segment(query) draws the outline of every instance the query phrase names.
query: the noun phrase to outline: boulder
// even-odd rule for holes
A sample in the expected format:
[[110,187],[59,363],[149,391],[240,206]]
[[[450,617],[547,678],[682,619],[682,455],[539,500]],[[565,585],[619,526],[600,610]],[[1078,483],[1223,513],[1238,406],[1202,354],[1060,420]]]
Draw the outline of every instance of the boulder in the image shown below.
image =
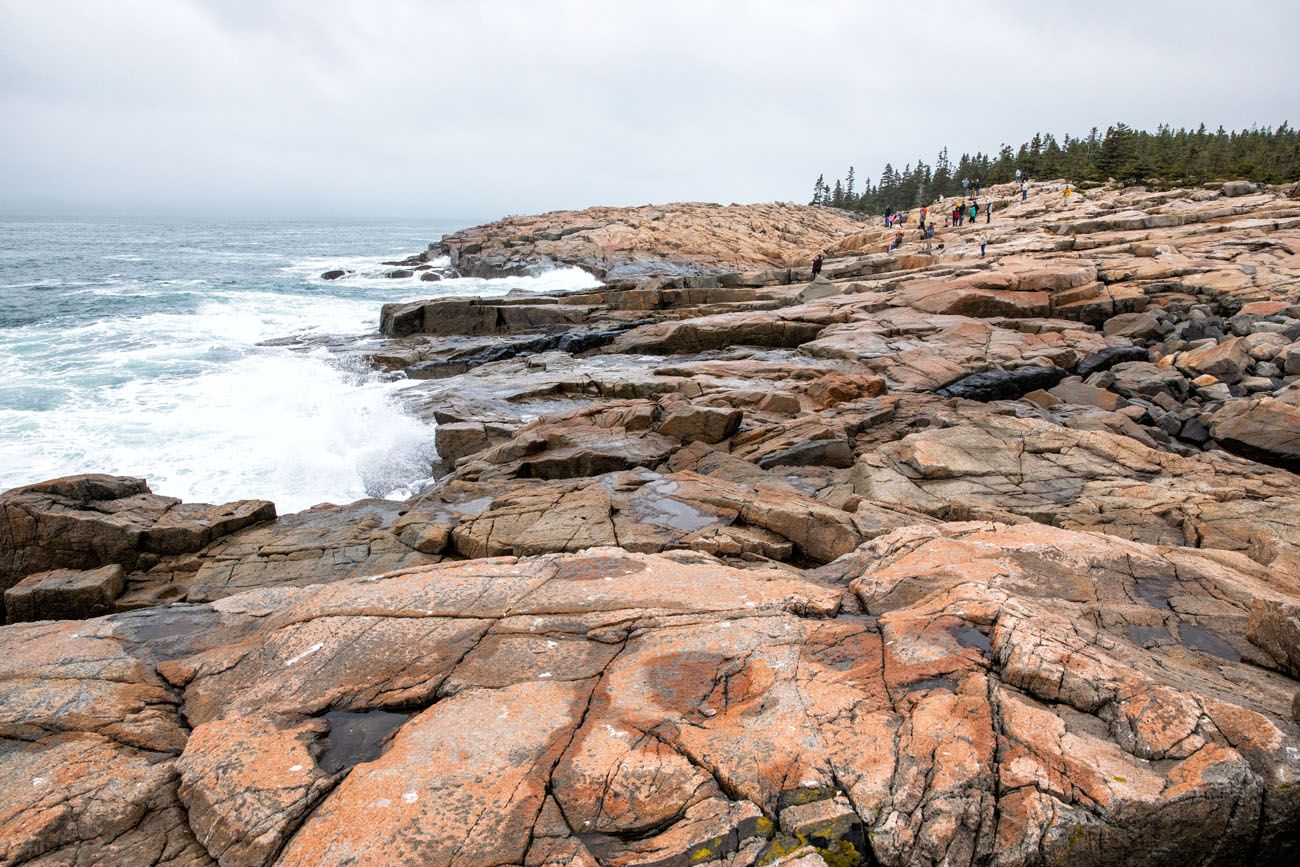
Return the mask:
[[1220,191],[1224,197],[1237,197],[1251,195],[1257,192],[1257,186],[1252,182],[1241,180],[1227,181],[1221,186]]
[[1264,650],[1279,669],[1294,678],[1300,678],[1300,605],[1292,600],[1259,597],[1253,600],[1247,627],[1246,638]]
[[1159,339],[1161,333],[1158,319],[1150,313],[1122,313],[1112,317],[1105,322],[1103,330],[1107,337],[1119,337],[1137,340]]
[[452,422],[438,425],[435,431],[435,443],[439,456],[453,465],[459,459],[479,452],[489,447],[491,443],[485,425],[480,422]]
[[660,434],[680,440],[684,443],[699,442],[712,444],[720,442],[732,436],[739,428],[743,415],[742,410],[699,406],[684,400],[679,400],[667,404],[662,417],[655,426]]
[[832,373],[810,382],[804,392],[821,408],[827,408],[843,402],[878,396],[886,392],[886,384],[883,378],[874,376],[855,375]]
[[1266,396],[1257,396],[1249,398],[1229,401],[1213,415],[1209,426],[1211,434],[1223,447],[1242,455],[1262,462],[1300,472],[1300,407]]
[[1144,362],[1149,361],[1149,353],[1144,348],[1133,346],[1111,346],[1091,354],[1079,361],[1075,369],[1076,373],[1081,377],[1085,379],[1095,373],[1109,370],[1118,364],[1135,361]]
[[1062,401],[1073,404],[1093,406],[1110,411],[1114,411],[1128,404],[1120,396],[1109,390],[1096,387],[1080,381],[1076,378],[1069,378],[1048,390],[1048,393]]
[[1287,376],[1300,375],[1300,340],[1281,347],[1274,356],[1282,366],[1283,371]]
[[80,475],[34,484],[0,494],[0,588],[7,589],[30,574],[58,569],[91,570],[116,563],[128,571],[157,567],[164,558],[197,552],[216,540],[244,528],[270,521],[276,516],[273,503],[252,499],[223,505],[185,504],[176,499],[152,494],[143,479],[99,475]]
[[126,588],[125,573],[120,565],[114,564],[91,570],[60,569],[30,575],[4,592],[4,604],[7,622],[12,623],[36,620],[85,619],[111,613],[114,602]]
[[1152,398],[1163,393],[1178,402],[1186,398],[1189,391],[1189,382],[1176,370],[1162,368],[1152,363],[1143,361],[1122,362],[1111,368],[1110,373],[1113,377],[1112,389],[1125,397],[1143,397]]
[[1252,360],[1241,337],[1233,337],[1218,343],[1178,354],[1174,364],[1181,370],[1191,375],[1212,375],[1220,381],[1230,384],[1237,382],[1243,377]]
[[956,397],[981,401],[1015,399],[1031,391],[1049,389],[1065,378],[1066,372],[1060,368],[1035,365],[1029,365],[1011,370],[991,370],[966,376],[939,389],[936,393],[945,397]]
[[853,451],[848,443],[841,439],[821,439],[806,442],[784,449],[767,453],[757,462],[760,467],[766,469],[781,466],[825,466],[842,468],[852,466],[854,462]]

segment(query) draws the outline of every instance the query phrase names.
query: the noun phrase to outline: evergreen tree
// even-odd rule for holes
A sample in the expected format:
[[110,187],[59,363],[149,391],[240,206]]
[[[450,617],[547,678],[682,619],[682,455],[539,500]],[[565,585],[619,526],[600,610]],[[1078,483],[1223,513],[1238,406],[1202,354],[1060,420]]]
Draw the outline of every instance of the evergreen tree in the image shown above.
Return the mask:
[[825,185],[824,175],[819,175],[815,183],[811,205],[820,205],[824,203]]
[[1135,132],[1124,124],[1120,123],[1108,128],[1095,162],[1098,172],[1104,177],[1125,180],[1133,178],[1137,160],[1137,145]]

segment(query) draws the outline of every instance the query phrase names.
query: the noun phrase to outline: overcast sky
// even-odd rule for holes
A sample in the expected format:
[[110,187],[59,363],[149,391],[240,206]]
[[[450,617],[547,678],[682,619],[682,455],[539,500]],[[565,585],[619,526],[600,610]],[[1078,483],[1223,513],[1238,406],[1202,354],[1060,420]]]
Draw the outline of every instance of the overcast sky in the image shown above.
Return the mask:
[[954,154],[1023,141],[1038,129],[1077,134],[1121,120],[1136,126],[1300,123],[1300,91],[1295,70],[1300,18],[1293,1],[939,2],[676,0],[355,0],[0,0],[0,213],[118,213],[265,216],[487,217],[557,208],[694,199],[716,201],[807,200],[818,171],[839,176],[850,163],[874,178],[887,160],[900,166],[947,144]]

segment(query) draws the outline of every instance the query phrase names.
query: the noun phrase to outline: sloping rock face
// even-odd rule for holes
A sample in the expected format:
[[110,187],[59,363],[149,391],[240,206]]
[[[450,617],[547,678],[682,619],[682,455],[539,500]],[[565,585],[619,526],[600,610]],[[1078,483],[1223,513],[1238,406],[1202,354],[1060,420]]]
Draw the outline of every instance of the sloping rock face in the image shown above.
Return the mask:
[[763,269],[789,269],[794,266],[807,266],[817,251],[862,227],[860,221],[846,212],[786,203],[723,206],[705,203],[678,203],[669,205],[622,208],[595,207],[580,211],[558,211],[535,216],[513,217],[444,236],[439,246],[455,268],[466,275],[490,277],[527,272],[540,266],[559,264],[577,266],[609,280]]
[[[0,853],[8,862],[39,858],[81,863],[146,853],[153,863],[207,863],[204,850],[224,864],[418,863],[545,864],[765,863],[802,845],[897,864],[1279,862],[1292,852],[1300,808],[1290,681],[1244,636],[1251,609],[1295,592],[1244,557],[1157,546],[1040,526],[973,523],[899,529],[848,555],[862,565],[848,587],[774,571],[732,569],[701,555],[638,555],[610,548],[530,559],[488,558],[312,587],[256,590],[213,604],[142,611],[88,622],[6,627],[5,727],[20,739],[4,741]],[[110,784],[81,790],[57,774],[64,767]],[[89,688],[98,698],[74,716],[62,704]]]
[[[0,559],[22,618],[70,618],[0,626],[0,863],[60,864],[795,865],[1294,864],[1300,850],[1300,489],[1294,473],[1300,384],[1300,203],[1271,188],[1087,189],[1065,204],[1059,184],[1038,183],[1026,201],[995,187],[993,220],[904,238],[829,211],[680,208],[524,219],[460,233],[460,265],[510,271],[557,260],[616,275],[580,294],[435,299],[385,307],[381,335],[318,345],[407,380],[399,395],[414,414],[437,425],[438,480],[408,502],[365,500],[272,518],[267,505],[189,506],[150,494],[140,480],[79,476],[1,495]],[[816,281],[802,264],[825,244],[829,255]]]

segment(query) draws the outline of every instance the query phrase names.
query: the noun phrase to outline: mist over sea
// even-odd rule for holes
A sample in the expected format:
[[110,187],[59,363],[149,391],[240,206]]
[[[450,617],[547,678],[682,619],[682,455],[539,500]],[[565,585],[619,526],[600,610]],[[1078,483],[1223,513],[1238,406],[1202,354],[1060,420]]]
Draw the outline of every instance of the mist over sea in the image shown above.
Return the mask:
[[[513,288],[577,288],[594,282],[574,269],[503,280],[458,279],[439,282],[385,278],[383,260],[403,258],[462,225],[457,222],[156,221],[132,219],[0,219],[0,490],[79,471],[144,476],[158,493],[209,503],[252,497],[272,499],[281,513],[368,496],[402,497],[429,473],[434,430],[405,413],[395,396],[402,383],[343,366],[324,349],[305,351],[258,344],[290,335],[361,334],[375,331],[382,303],[451,294],[503,294]],[[357,273],[331,283],[318,276],[329,268],[349,268]]]

